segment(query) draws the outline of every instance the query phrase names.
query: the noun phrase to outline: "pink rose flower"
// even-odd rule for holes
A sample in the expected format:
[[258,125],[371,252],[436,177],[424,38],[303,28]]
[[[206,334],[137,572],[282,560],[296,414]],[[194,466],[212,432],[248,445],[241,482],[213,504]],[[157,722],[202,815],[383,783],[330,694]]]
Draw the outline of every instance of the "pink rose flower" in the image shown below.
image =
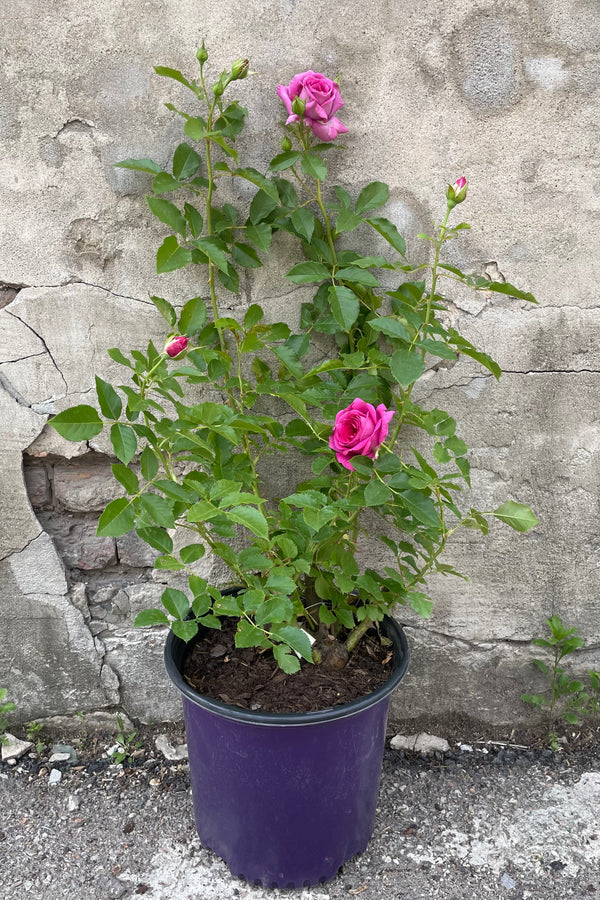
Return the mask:
[[377,457],[378,450],[388,435],[388,425],[394,414],[394,410],[388,410],[383,403],[376,408],[371,404],[357,397],[347,408],[337,413],[333,430],[328,445],[335,451],[338,462],[351,471],[355,471],[350,461],[353,456],[362,455],[373,459]]
[[292,111],[292,102],[296,97],[305,103],[303,118],[305,125],[311,128],[316,137],[323,142],[329,142],[335,140],[339,135],[348,131],[345,125],[334,115],[343,105],[338,84],[321,74],[309,71],[295,75],[289,86],[279,85],[276,89],[288,112],[287,124],[299,121],[299,116]]
[[174,336],[168,340],[164,348],[164,352],[171,358],[175,358],[184,352],[188,346],[188,338],[184,336]]

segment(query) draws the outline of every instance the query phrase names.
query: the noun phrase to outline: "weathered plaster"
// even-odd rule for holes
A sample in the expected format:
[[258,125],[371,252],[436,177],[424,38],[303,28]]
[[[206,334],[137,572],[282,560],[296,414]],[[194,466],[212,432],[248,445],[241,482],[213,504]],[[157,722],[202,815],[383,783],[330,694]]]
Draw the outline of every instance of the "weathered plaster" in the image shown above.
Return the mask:
[[[161,580],[133,582],[105,595],[84,578],[70,585],[58,553],[34,514],[22,478],[22,455],[58,461],[57,504],[65,500],[59,459],[85,458],[90,446],[66,442],[44,424],[48,416],[76,402],[94,402],[93,375],[120,381],[123,371],[106,356],[107,346],[140,347],[166,333],[147,295],[165,296],[177,305],[198,293],[198,280],[191,269],[157,277],[153,258],[165,232],[149,215],[144,198],[150,179],[111,165],[126,156],[150,156],[162,164],[181,137],[180,125],[161,103],[189,104],[182,87],[154,76],[151,65],[165,63],[193,72],[195,48],[203,36],[215,65],[249,54],[256,75],[239,83],[239,97],[250,109],[248,132],[239,146],[248,164],[264,169],[279,145],[274,126],[283,118],[273,88],[308,67],[341,78],[349,153],[329,157],[331,176],[354,192],[377,176],[390,182],[390,200],[382,213],[396,220],[413,256],[426,255],[417,236],[442,209],[445,184],[464,172],[471,183],[464,216],[474,227],[450,248],[452,263],[532,290],[541,302],[537,309],[495,294],[456,294],[447,314],[507,372],[499,384],[471,361],[430,369],[416,393],[456,415],[471,450],[474,504],[493,507],[510,495],[532,504],[541,521],[537,530],[524,538],[497,525],[486,540],[474,531],[457,536],[450,558],[472,581],[432,580],[436,610],[427,626],[403,610],[414,643],[411,675],[394,708],[398,715],[460,712],[492,721],[515,721],[530,713],[517,699],[531,684],[531,639],[553,611],[579,627],[591,648],[600,646],[598,568],[599,207],[597,114],[600,83],[600,13],[592,0],[574,3],[480,0],[423,0],[415,5],[340,3],[331,17],[317,3],[163,0],[33,2],[0,10],[6,49],[0,102],[0,450],[0,611],[7,630],[0,652],[0,686],[8,686],[22,718],[122,706],[133,716],[176,717],[179,707],[161,668],[161,634],[133,632],[130,622],[146,597],[161,591]],[[294,323],[309,289],[291,286],[282,275],[297,260],[284,235],[278,237],[276,258],[244,279],[240,295],[226,300],[230,308],[260,301],[269,319]],[[126,565],[147,564],[133,545],[120,546]],[[104,488],[89,496],[90,517]],[[377,240],[369,234],[362,245],[376,252]],[[107,453],[107,441],[98,438],[91,448]],[[294,475],[285,460],[277,479]],[[383,553],[375,540],[364,557]],[[595,649],[580,664],[591,667]]]

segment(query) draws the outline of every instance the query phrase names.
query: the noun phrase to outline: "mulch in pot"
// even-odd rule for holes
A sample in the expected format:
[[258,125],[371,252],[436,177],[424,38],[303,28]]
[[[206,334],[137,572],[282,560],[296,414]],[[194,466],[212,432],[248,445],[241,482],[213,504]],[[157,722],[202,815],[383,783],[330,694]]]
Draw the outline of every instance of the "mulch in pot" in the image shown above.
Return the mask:
[[300,671],[289,676],[279,668],[272,654],[256,648],[235,648],[236,620],[224,618],[221,630],[207,629],[199,640],[190,646],[183,668],[183,676],[190,686],[202,695],[245,709],[287,713],[306,712],[331,708],[360,698],[372,692],[387,681],[392,672],[392,646],[382,646],[377,635],[368,636],[361,641],[345,667],[340,670],[329,670],[302,660]]

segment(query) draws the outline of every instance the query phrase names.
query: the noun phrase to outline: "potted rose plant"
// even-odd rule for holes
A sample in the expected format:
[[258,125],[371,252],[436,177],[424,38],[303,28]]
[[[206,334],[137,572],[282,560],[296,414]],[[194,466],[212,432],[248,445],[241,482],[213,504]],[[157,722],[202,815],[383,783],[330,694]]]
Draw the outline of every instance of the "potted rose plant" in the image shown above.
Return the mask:
[[[96,377],[98,408],[83,404],[60,413],[50,423],[68,440],[91,439],[107,426],[116,459],[112,470],[125,491],[101,514],[98,535],[120,536],[133,529],[157,551],[156,568],[173,572],[176,585],[165,588],[161,608],[139,613],[137,626],[171,626],[166,651],[168,672],[183,693],[197,823],[202,840],[225,858],[234,873],[268,885],[299,886],[332,877],[343,862],[367,844],[373,825],[389,695],[407,670],[408,650],[403,633],[390,614],[405,604],[427,617],[432,609],[425,585],[429,573],[457,574],[441,557],[448,540],[459,527],[487,530],[490,515],[525,533],[537,523],[528,506],[509,500],[490,513],[464,507],[457,494],[470,483],[467,449],[450,414],[421,406],[413,396],[413,386],[430,365],[468,355],[499,378],[500,367],[446,322],[444,286],[455,280],[475,291],[493,291],[535,302],[529,293],[464,272],[442,261],[443,247],[470,226],[450,223],[450,214],[468,195],[464,176],[447,188],[444,220],[426,240],[423,262],[409,263],[403,238],[392,221],[375,213],[388,199],[388,185],[377,180],[366,185],[354,200],[342,186],[326,192],[327,159],[347,129],[337,116],[343,104],[337,83],[311,70],[276,88],[287,114],[284,137],[267,174],[240,165],[235,144],[247,111],[225,94],[248,73],[248,60],[238,60],[209,85],[204,44],[198,52],[199,77],[191,81],[177,70],[157,66],[156,73],[184,84],[201,110],[188,113],[167,104],[182,120],[186,139],[175,150],[170,171],[148,159],[128,159],[117,165],[152,175],[149,209],[170,230],[156,253],[159,274],[192,265],[203,275],[202,294],[175,306],[163,298],[151,297],[170,330],[162,351],[150,343],[146,352],[109,350],[110,357],[126,369],[130,382],[116,387]],[[277,231],[297,239],[300,259],[284,276],[293,284],[312,286],[312,298],[301,306],[296,329],[270,320],[257,302],[233,315],[229,298],[239,292],[239,271],[260,267]],[[220,188],[242,179],[256,188],[243,213],[220,198]],[[360,566],[356,548],[368,532],[386,548],[382,565]],[[283,489],[269,478],[271,460],[293,455],[296,483]],[[206,553],[222,561],[231,574],[219,584],[210,584],[196,568]],[[379,236],[382,252],[371,256],[361,251],[364,233]],[[241,690],[253,672],[268,666],[255,693]],[[297,707],[288,699],[306,679],[309,702]],[[412,447],[401,439],[407,425],[427,443]],[[374,661],[375,679],[365,683],[366,660]],[[391,289],[380,284],[383,269],[395,279]],[[267,683],[277,685],[278,696],[268,699]]]

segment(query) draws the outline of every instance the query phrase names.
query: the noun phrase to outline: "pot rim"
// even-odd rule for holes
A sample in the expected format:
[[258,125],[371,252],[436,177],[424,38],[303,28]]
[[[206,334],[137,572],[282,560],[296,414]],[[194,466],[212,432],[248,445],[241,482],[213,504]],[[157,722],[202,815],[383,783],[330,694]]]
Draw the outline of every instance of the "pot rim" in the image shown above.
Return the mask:
[[165,644],[164,655],[167,673],[175,686],[186,699],[207,711],[223,718],[249,724],[264,726],[303,726],[323,723],[353,716],[389,697],[406,674],[410,660],[410,653],[407,639],[402,627],[393,617],[385,615],[382,624],[384,632],[393,642],[393,662],[394,668],[388,680],[374,691],[364,696],[338,706],[307,712],[285,713],[246,709],[204,696],[193,689],[184,679],[180,672],[188,645],[170,630]]

